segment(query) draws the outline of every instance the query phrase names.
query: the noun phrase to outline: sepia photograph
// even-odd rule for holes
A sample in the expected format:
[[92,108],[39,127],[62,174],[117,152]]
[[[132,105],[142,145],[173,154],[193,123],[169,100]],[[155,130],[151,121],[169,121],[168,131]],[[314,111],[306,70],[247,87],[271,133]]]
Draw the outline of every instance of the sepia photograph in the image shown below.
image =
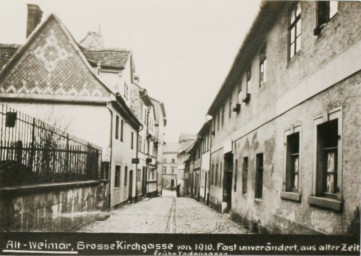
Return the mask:
[[0,0],[0,255],[76,254],[83,255],[246,255],[274,254],[285,255],[360,255],[361,163],[361,1],[175,0]]

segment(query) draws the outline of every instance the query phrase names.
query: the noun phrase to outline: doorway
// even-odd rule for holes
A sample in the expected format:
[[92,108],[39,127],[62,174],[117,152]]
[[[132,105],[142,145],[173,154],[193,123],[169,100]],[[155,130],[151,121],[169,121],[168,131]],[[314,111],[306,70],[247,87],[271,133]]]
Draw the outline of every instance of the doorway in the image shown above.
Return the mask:
[[232,182],[233,174],[232,176],[233,168],[233,154],[231,153],[227,153],[224,157],[224,169],[223,188],[223,202],[227,202],[227,206],[226,211],[229,212],[231,208],[232,198]]
[[146,186],[147,176],[147,172],[146,167],[143,167],[142,178],[142,195],[145,196],[146,196]]
[[129,174],[129,194],[128,199],[131,200],[132,200],[133,194],[132,196],[133,192],[132,194],[133,190],[133,170],[131,170]]
[[171,189],[175,188],[174,187],[174,179],[172,179],[171,182]]

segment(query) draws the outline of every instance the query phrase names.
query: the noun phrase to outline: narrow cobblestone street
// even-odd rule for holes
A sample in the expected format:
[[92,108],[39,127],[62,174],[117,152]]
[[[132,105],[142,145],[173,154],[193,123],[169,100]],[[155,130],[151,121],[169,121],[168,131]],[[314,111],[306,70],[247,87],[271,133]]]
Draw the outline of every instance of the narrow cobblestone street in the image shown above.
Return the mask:
[[163,191],[163,196],[144,200],[135,204],[129,204],[111,212],[110,217],[104,221],[98,221],[82,228],[78,232],[106,232],[129,233],[218,233],[241,234],[251,233],[250,231],[229,219],[229,214],[222,214],[199,202],[192,198],[181,197],[177,198],[174,191]]

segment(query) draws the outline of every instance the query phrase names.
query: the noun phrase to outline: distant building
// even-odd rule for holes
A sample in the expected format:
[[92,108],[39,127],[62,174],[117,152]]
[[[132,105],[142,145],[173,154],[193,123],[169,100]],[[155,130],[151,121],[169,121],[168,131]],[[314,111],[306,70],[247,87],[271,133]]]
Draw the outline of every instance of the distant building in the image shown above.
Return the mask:
[[164,147],[163,154],[163,158],[162,177],[163,177],[162,181],[162,185],[163,189],[175,189],[177,185],[178,163],[177,155],[179,151],[179,143],[166,143]]

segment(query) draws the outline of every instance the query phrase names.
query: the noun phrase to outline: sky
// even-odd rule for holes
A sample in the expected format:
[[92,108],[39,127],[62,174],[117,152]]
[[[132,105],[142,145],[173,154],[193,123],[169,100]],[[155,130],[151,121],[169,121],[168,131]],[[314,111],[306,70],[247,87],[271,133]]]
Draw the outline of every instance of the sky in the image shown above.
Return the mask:
[[78,42],[85,37],[87,31],[98,31],[99,25],[104,39],[105,47],[113,47],[131,49],[134,56],[136,71],[140,78],[140,84],[147,89],[149,95],[164,103],[167,115],[166,141],[177,141],[180,133],[197,133],[205,121],[207,112],[230,69],[236,55],[259,10],[260,0],[82,0],[0,0],[0,43],[24,43],[26,30],[27,3],[38,4],[43,11],[43,20],[51,13],[56,14],[62,21]]

